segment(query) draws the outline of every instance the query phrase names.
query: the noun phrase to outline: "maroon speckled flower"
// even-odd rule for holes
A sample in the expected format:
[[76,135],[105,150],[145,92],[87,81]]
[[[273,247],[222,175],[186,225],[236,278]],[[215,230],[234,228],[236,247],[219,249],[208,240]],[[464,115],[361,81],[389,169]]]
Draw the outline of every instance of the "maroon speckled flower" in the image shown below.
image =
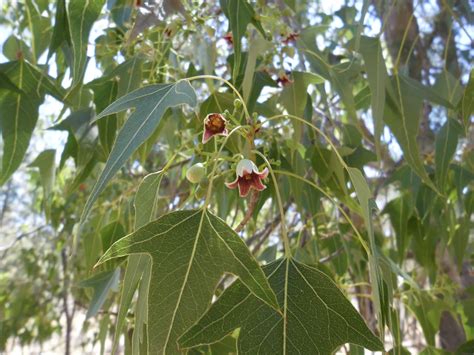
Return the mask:
[[277,80],[277,84],[279,84],[283,87],[287,86],[293,83],[293,81],[286,73],[282,73]]
[[222,114],[218,113],[212,113],[207,115],[204,121],[204,131],[202,139],[203,144],[210,140],[213,136],[217,135],[226,136],[228,135],[228,131],[226,127],[227,120],[223,116]]
[[268,175],[269,172],[267,167],[259,173],[257,166],[250,160],[246,159],[242,159],[237,165],[236,170],[236,177],[235,181],[226,184],[227,188],[234,189],[238,187],[240,196],[243,197],[247,196],[251,188],[259,191],[265,190],[266,186],[262,183],[262,179],[265,179]]
[[231,32],[227,32],[229,33],[226,33],[223,37],[226,41],[228,44],[229,45],[233,45],[233,36]]
[[286,36],[282,41],[283,44],[287,45],[291,42],[295,42],[299,37],[299,33],[293,32],[292,32]]

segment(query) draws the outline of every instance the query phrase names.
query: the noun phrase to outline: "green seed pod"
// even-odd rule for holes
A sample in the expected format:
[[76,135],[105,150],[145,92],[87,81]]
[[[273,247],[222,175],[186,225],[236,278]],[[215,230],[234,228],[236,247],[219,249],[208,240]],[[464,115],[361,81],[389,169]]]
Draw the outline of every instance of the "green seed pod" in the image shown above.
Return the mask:
[[202,180],[205,175],[206,170],[203,164],[201,163],[197,163],[192,166],[188,169],[186,173],[186,177],[188,181],[194,184],[198,183]]

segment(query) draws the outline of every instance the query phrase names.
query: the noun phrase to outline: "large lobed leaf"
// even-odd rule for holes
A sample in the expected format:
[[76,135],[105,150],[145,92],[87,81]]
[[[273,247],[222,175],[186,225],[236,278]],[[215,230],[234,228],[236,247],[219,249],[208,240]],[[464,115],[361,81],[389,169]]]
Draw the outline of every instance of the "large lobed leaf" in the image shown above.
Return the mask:
[[[124,278],[114,338],[112,353],[115,353],[118,346],[119,338],[120,334],[123,330],[127,314],[137,287],[144,291],[139,293],[139,299],[136,304],[143,303],[143,298],[147,297],[149,285],[149,278],[151,266],[151,261],[149,255],[143,254],[135,254],[129,256],[126,270]],[[143,180],[139,186],[134,200],[135,214],[135,229],[142,227],[153,220],[155,218],[161,182],[164,175],[164,171],[159,171],[147,175]],[[137,315],[133,334],[132,349],[132,353],[136,353],[138,343],[142,343],[142,337],[137,336],[142,333],[147,321],[143,315]],[[146,308],[146,304],[142,308]]]
[[118,99],[97,116],[96,119],[128,109],[135,108],[135,110],[130,116],[121,129],[118,134],[104,169],[96,183],[86,203],[83,213],[82,220],[86,218],[93,204],[106,185],[113,176],[123,165],[133,153],[153,132],[159,123],[163,115],[168,108],[184,104],[195,106],[197,100],[194,90],[188,81],[182,80],[175,83],[150,85],[136,90]]
[[336,285],[327,275],[320,271],[289,258],[284,258],[265,266],[264,270],[283,310],[283,315],[265,304],[251,294],[239,280],[229,287],[202,318],[179,339],[180,346],[187,348],[218,341],[239,327],[238,354],[330,354],[340,346],[348,342],[366,347],[371,350],[382,350],[383,346],[380,340],[372,334],[362,318]]
[[112,258],[135,254],[149,254],[152,260],[152,268],[148,299],[148,327],[149,351],[154,354],[159,353],[178,354],[177,340],[189,327],[195,323],[208,307],[217,284],[224,273],[230,273],[238,276],[243,284],[262,302],[276,308],[278,304],[265,276],[245,245],[235,232],[220,219],[205,210],[193,210],[172,212],[114,243],[98,262],[102,263]]

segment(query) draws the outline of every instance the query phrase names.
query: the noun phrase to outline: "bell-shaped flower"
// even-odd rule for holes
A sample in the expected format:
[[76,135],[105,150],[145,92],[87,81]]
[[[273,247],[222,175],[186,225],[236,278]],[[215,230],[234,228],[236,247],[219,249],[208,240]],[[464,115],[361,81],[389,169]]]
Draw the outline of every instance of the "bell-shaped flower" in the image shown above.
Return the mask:
[[213,136],[217,135],[226,136],[228,135],[228,131],[226,127],[227,120],[223,116],[222,114],[218,113],[212,113],[207,115],[204,121],[204,131],[202,141],[203,144],[209,141]]
[[246,159],[242,159],[237,165],[236,170],[236,179],[232,182],[226,184],[227,188],[234,189],[238,187],[240,196],[243,197],[247,196],[251,188],[259,191],[265,190],[266,186],[262,183],[262,179],[265,179],[268,175],[269,171],[267,167],[263,171],[259,172],[257,166],[250,160]]

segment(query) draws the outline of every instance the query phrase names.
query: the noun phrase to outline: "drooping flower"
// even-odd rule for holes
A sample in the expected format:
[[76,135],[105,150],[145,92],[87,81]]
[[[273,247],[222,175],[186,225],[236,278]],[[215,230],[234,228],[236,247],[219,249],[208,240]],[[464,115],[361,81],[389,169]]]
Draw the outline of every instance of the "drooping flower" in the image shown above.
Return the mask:
[[234,189],[238,187],[240,196],[243,197],[247,196],[251,188],[259,191],[265,190],[266,186],[262,183],[262,179],[265,179],[268,175],[269,172],[267,167],[259,173],[258,168],[251,160],[246,159],[242,159],[237,165],[236,170],[236,177],[235,181],[226,184],[227,188]]
[[233,44],[233,36],[231,32],[227,32],[229,33],[226,33],[223,37],[226,41],[228,45],[232,46]]
[[226,136],[228,135],[228,131],[226,127],[227,120],[223,116],[222,114],[218,113],[212,113],[208,114],[204,120],[204,131],[202,141],[203,144],[210,140],[213,136],[217,135]]
[[295,32],[292,32],[288,34],[282,41],[283,44],[287,45],[291,42],[295,42],[299,37],[299,33]]
[[293,81],[288,74],[289,73],[282,73],[281,72],[277,80],[277,84],[279,84],[283,87],[289,86],[289,85],[293,83]]

